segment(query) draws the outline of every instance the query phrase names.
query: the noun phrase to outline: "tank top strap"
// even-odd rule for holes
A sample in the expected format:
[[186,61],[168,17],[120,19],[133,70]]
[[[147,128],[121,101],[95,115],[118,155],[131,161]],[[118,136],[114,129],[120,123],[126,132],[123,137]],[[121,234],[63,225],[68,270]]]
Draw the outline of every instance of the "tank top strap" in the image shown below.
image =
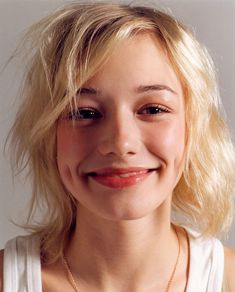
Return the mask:
[[4,287],[2,292],[42,292],[41,275],[40,250],[40,242],[39,237],[35,236],[20,236],[15,238],[8,241],[5,246],[4,253],[4,260],[3,283]]
[[193,292],[197,291],[204,292],[222,292],[224,269],[224,249],[221,241],[213,237],[207,238],[203,237],[199,237],[197,233],[189,229],[184,228],[188,231],[190,247],[190,258],[189,277],[188,281],[187,292]]

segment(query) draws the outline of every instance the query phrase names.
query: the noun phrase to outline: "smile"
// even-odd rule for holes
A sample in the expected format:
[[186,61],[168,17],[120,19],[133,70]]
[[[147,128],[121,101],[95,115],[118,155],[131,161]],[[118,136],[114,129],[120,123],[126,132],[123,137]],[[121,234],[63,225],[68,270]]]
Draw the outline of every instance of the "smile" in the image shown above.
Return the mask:
[[153,172],[157,169],[143,169],[141,170],[130,171],[126,170],[119,170],[105,171],[97,173],[98,172],[92,172],[88,174],[89,177],[93,180],[94,180],[100,184],[111,188],[123,188],[132,186],[144,180]]

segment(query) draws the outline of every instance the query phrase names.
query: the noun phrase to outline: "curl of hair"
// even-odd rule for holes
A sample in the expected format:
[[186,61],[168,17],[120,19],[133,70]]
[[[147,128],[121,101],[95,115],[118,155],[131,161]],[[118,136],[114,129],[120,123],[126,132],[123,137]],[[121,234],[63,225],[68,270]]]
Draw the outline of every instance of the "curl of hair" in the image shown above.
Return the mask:
[[[60,257],[64,247],[75,225],[76,215],[76,203],[71,194],[66,190],[61,181],[57,166],[56,153],[56,130],[57,120],[67,104],[72,104],[77,89],[97,71],[107,59],[115,46],[122,41],[131,37],[138,33],[152,33],[159,40],[171,61],[172,65],[182,84],[185,96],[187,140],[185,165],[182,176],[173,193],[173,210],[186,217],[187,223],[200,231],[202,235],[214,235],[227,231],[231,223],[233,211],[233,201],[232,194],[235,184],[235,155],[229,132],[221,114],[221,107],[213,63],[206,49],[198,43],[193,34],[173,17],[161,11],[148,7],[104,3],[82,4],[70,4],[56,11],[31,27],[24,40],[24,50],[28,58],[24,85],[21,94],[22,102],[8,138],[15,173],[27,169],[32,182],[32,197],[27,221],[24,227],[42,238],[42,256],[46,262],[54,262]],[[40,206],[45,214],[41,223],[33,223],[34,213]]]

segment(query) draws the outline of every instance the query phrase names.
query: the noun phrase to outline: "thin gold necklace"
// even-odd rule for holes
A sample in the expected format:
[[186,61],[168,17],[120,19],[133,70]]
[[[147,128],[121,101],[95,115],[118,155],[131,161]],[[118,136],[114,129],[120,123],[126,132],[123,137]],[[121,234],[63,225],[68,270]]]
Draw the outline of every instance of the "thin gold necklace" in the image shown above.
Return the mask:
[[[69,281],[72,286],[76,292],[79,292],[79,289],[76,282],[70,267],[66,256],[63,253],[62,260],[63,264],[65,268],[68,278]],[[164,292],[169,292],[170,288],[172,284],[173,280],[177,267],[179,260],[181,248],[179,236],[177,230],[177,228],[173,225],[177,237],[178,245],[178,252],[176,261],[172,272],[169,280],[167,284],[166,291]]]

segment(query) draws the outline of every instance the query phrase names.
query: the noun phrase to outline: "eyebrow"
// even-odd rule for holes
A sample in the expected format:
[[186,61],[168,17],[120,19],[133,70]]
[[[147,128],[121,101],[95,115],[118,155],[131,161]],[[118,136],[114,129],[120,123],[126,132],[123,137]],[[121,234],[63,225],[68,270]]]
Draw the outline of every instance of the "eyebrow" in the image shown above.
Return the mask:
[[100,91],[91,87],[82,87],[77,90],[77,95],[81,95],[85,94],[90,95],[96,95],[101,93]]
[[[165,90],[170,92],[174,94],[178,94],[173,89],[166,85],[158,84],[154,84],[152,85],[142,85],[135,88],[134,92],[138,93],[143,93],[151,91],[163,91]],[[97,95],[101,94],[101,91],[97,89],[90,87],[82,87],[77,90],[77,95]]]
[[177,94],[174,90],[169,87],[170,86],[159,84],[155,84],[153,85],[142,85],[138,87],[137,87],[135,91],[138,93],[143,93],[151,91],[161,91],[165,90],[170,92],[174,94]]

